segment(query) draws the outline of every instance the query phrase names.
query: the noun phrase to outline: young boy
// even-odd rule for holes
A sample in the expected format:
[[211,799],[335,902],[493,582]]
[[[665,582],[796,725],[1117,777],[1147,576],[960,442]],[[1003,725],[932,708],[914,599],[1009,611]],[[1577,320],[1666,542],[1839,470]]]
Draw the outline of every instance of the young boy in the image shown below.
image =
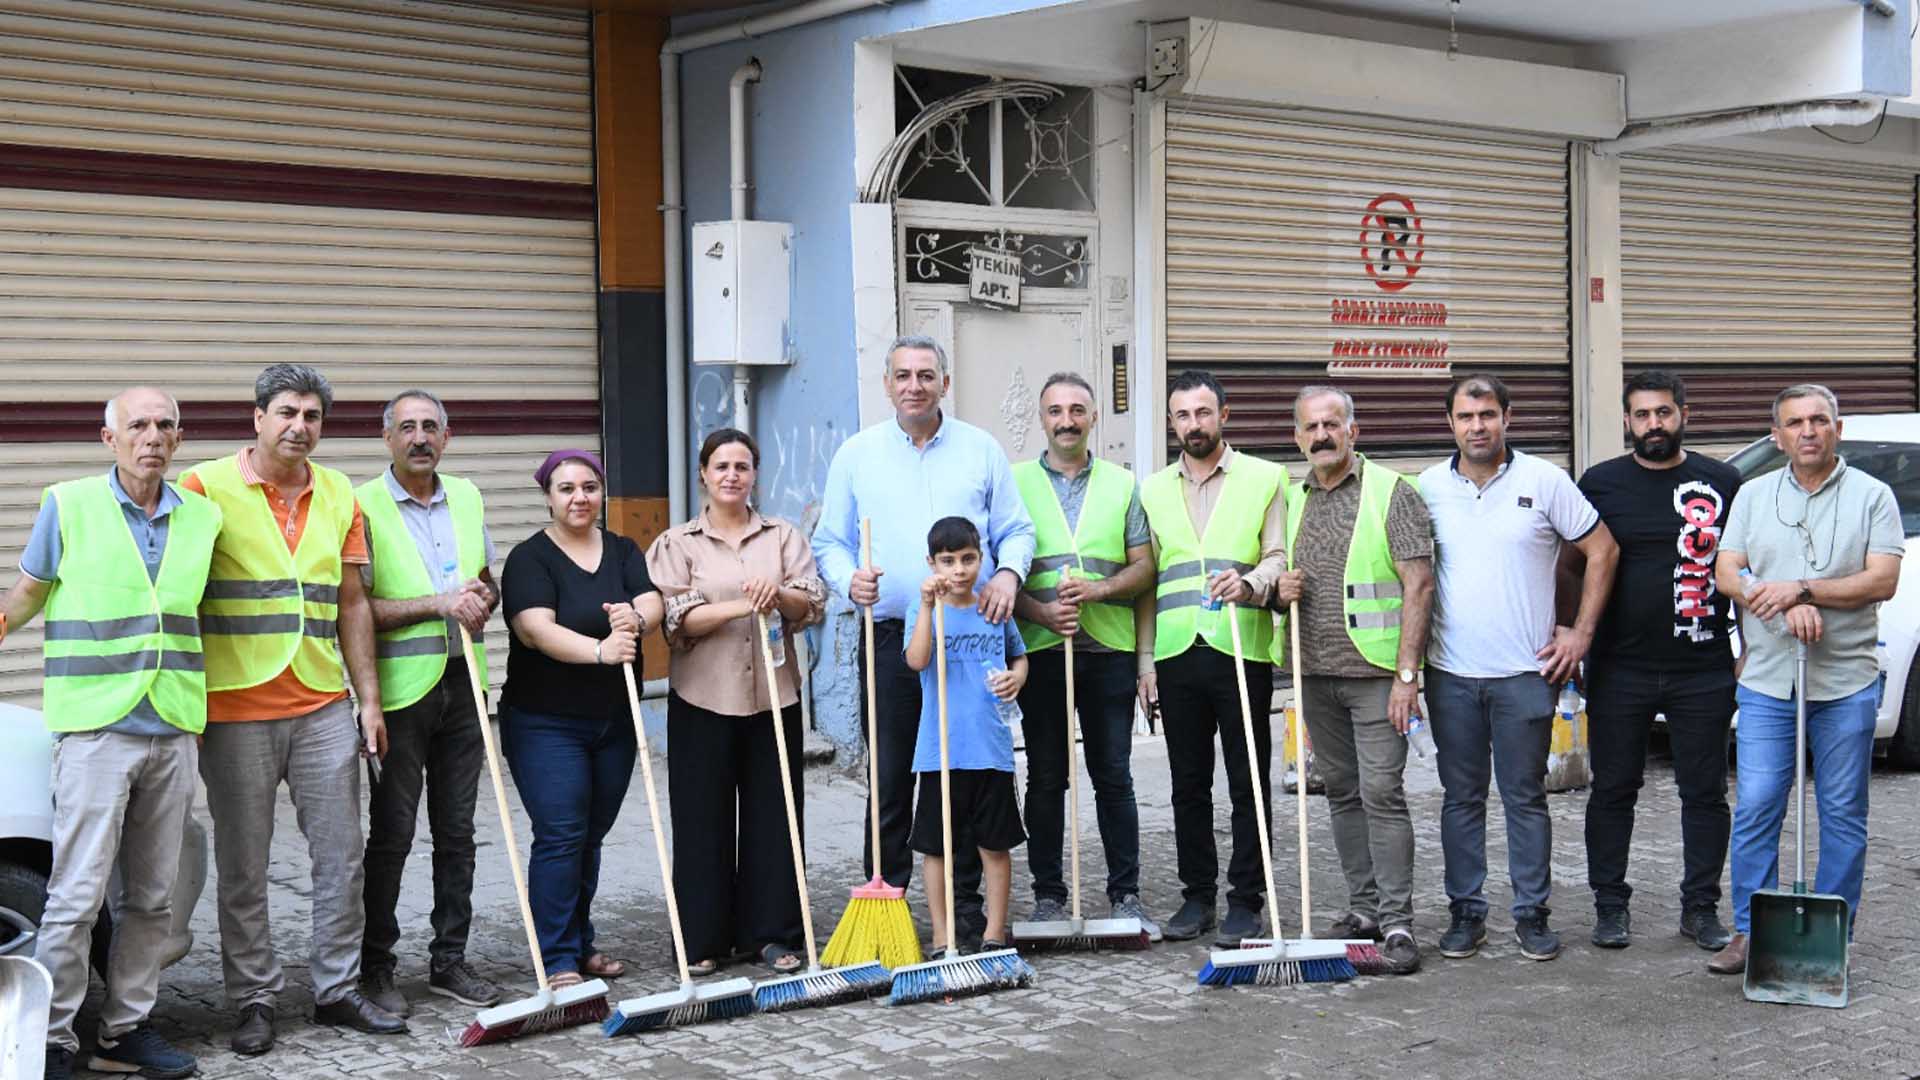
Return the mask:
[[930,576],[922,583],[920,608],[907,619],[906,664],[921,673],[923,705],[913,765],[920,790],[909,844],[923,856],[935,951],[944,949],[947,925],[941,804],[939,706],[934,648],[935,603],[944,604],[949,765],[953,845],[977,847],[981,859],[987,923],[981,946],[985,950],[1006,948],[1011,877],[1010,850],[1026,840],[1015,792],[1012,733],[995,702],[1013,703],[1028,674],[1024,643],[1011,618],[996,627],[978,612],[976,590],[982,559],[979,534],[968,518],[952,516],[937,520],[928,534]]

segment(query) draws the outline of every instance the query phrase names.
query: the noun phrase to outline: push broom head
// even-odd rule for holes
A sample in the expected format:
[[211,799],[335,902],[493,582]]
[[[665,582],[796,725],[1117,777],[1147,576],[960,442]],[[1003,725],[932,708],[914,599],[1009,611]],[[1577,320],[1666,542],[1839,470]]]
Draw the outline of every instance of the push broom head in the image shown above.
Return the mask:
[[886,992],[893,981],[889,971],[877,961],[834,968],[815,967],[802,973],[765,980],[754,986],[753,997],[759,1012],[774,1012],[834,1005],[864,1000]]
[[875,962],[889,970],[920,963],[923,958],[917,933],[903,889],[888,885],[882,878],[876,878],[852,890],[851,901],[821,954],[821,962],[830,968],[853,966]]
[[1316,982],[1350,981],[1357,973],[1348,958],[1346,944],[1337,941],[1290,940],[1258,946],[1211,952],[1209,961],[1197,975],[1200,986],[1220,987],[1242,985],[1274,986]]
[[459,1041],[463,1047],[472,1047],[504,1041],[525,1035],[601,1022],[609,1015],[609,988],[606,982],[595,978],[557,991],[545,991],[535,996],[484,1010],[461,1034]]
[[896,969],[893,973],[890,1004],[897,1005],[940,1000],[1029,986],[1035,971],[1014,949],[1008,948],[962,956],[951,952],[939,959]]
[[1138,918],[1076,919],[1013,923],[1010,932],[1017,950],[1023,952],[1115,950],[1146,950],[1150,944],[1150,937]]
[[[1389,974],[1392,969],[1375,941],[1363,939],[1315,939],[1320,944],[1338,944],[1345,947],[1347,960],[1353,967],[1357,975],[1374,976]],[[1249,939],[1242,940],[1241,948],[1260,948],[1272,945],[1271,939]]]
[[675,990],[620,1002],[603,1024],[603,1033],[608,1037],[746,1016],[755,1010],[752,982],[745,978],[736,978],[696,987],[690,981]]

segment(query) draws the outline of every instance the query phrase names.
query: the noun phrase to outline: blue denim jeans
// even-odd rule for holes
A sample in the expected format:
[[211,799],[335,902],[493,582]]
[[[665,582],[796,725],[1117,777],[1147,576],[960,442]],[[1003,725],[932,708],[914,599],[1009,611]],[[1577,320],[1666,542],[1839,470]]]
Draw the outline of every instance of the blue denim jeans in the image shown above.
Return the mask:
[[1444,791],[1441,828],[1446,888],[1453,914],[1484,918],[1487,908],[1483,890],[1486,878],[1486,807],[1489,779],[1497,780],[1506,820],[1513,916],[1546,915],[1551,886],[1551,823],[1544,790],[1555,694],[1540,674],[1528,673],[1501,678],[1470,678],[1428,667],[1426,691],[1438,768]]
[[[1819,858],[1812,891],[1845,898],[1851,917],[1858,917],[1867,841],[1868,790],[1875,720],[1880,696],[1878,681],[1845,698],[1808,702],[1807,732],[1818,811]],[[1795,701],[1762,694],[1741,685],[1735,696],[1738,704],[1736,798],[1731,841],[1731,879],[1736,931],[1749,932],[1751,899],[1754,891],[1779,887],[1780,836],[1794,782]]]
[[539,713],[508,706],[501,721],[503,749],[534,831],[527,876],[530,902],[543,961],[549,975],[578,970],[594,950],[594,929],[588,914],[597,889],[602,844],[623,803],[636,761],[636,735],[627,716],[599,718]]

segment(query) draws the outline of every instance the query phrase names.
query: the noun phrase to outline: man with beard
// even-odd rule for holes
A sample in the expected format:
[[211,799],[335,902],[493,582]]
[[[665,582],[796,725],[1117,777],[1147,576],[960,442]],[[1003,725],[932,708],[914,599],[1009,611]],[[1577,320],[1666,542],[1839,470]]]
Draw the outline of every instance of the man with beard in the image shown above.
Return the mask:
[[1029,674],[1019,696],[1028,766],[1025,818],[1035,901],[1030,919],[1035,922],[1064,920],[1069,895],[1062,873],[1063,801],[1075,763],[1067,745],[1065,640],[1072,638],[1076,707],[1107,865],[1107,893],[1113,918],[1137,918],[1154,941],[1161,933],[1139,902],[1138,816],[1130,765],[1133,709],[1136,690],[1134,598],[1153,582],[1151,535],[1131,471],[1090,454],[1091,432],[1099,417],[1090,384],[1074,372],[1050,375],[1040,392],[1039,417],[1049,445],[1036,460],[1013,465],[1014,478],[1037,533],[1032,569],[1014,606],[1027,651]]
[[[1740,482],[1734,467],[1683,448],[1688,413],[1683,380],[1662,370],[1634,374],[1623,391],[1624,423],[1634,451],[1588,468],[1578,484],[1620,546],[1618,570],[1593,644],[1587,674],[1591,785],[1585,823],[1589,879],[1597,907],[1592,942],[1602,948],[1624,948],[1630,944],[1628,861],[1637,795],[1643,783],[1649,731],[1656,714],[1664,714],[1672,748],[1675,781],[1680,798],[1684,862],[1680,932],[1704,949],[1719,950],[1731,937],[1716,913],[1729,838],[1727,737],[1734,704],[1734,665],[1730,642],[1730,603],[1713,582],[1720,535]],[[1569,570],[1578,570],[1578,548],[1563,551]]]
[[1329,803],[1333,835],[1348,887],[1348,910],[1333,921],[1328,937],[1379,939],[1390,972],[1410,975],[1421,963],[1412,930],[1414,836],[1403,785],[1409,719],[1418,712],[1417,674],[1424,654],[1434,591],[1432,527],[1421,495],[1401,475],[1357,453],[1352,398],[1333,386],[1308,386],[1294,400],[1296,442],[1312,467],[1288,507],[1289,578],[1300,582],[1301,652],[1293,659],[1302,674],[1303,713]]
[[[1183,885],[1183,904],[1164,926],[1166,940],[1193,939],[1215,927],[1218,866],[1213,820],[1214,736],[1218,733],[1232,804],[1232,852],[1227,874],[1229,911],[1214,942],[1229,949],[1259,932],[1265,889],[1259,844],[1270,843],[1257,826],[1251,773],[1261,776],[1258,797],[1269,807],[1271,665],[1282,661],[1284,638],[1264,606],[1274,594],[1283,605],[1299,599],[1297,583],[1283,581],[1288,480],[1284,468],[1232,449],[1221,438],[1229,414],[1222,386],[1211,373],[1189,370],[1172,379],[1167,416],[1182,449],[1181,457],[1143,483],[1142,501],[1151,528],[1157,571],[1154,619],[1140,621],[1137,645],[1140,702],[1149,713],[1161,704],[1171,778],[1178,872]],[[1253,709],[1254,746],[1246,746],[1237,682],[1243,682]],[[1236,670],[1227,603],[1236,603],[1243,664]]]
[[[425,389],[408,389],[391,400],[383,413],[383,436],[393,461],[390,468],[356,488],[372,560],[360,570],[369,592],[376,631],[376,661],[390,750],[371,790],[365,881],[366,928],[361,953],[361,990],[369,1000],[399,1017],[411,1011],[395,980],[396,910],[424,783],[433,848],[433,901],[429,991],[478,1008],[496,1004],[501,991],[465,962],[475,858],[473,819],[483,745],[469,671],[486,681],[484,626],[499,598],[489,569],[495,553],[484,523],[482,496],[470,481],[436,470],[451,435],[441,400]],[[459,647],[462,626],[472,637],[471,655]]]
[[[1550,929],[1551,827],[1544,786],[1557,686],[1569,679],[1588,650],[1610,589],[1618,549],[1597,513],[1564,471],[1545,460],[1513,450],[1504,441],[1512,410],[1509,389],[1493,375],[1477,374],[1455,378],[1446,395],[1448,418],[1458,449],[1451,459],[1423,471],[1419,484],[1435,526],[1437,589],[1426,690],[1444,795],[1441,834],[1452,923],[1439,944],[1443,957],[1470,958],[1486,940],[1486,800],[1490,776],[1497,781],[1505,813],[1515,935],[1523,957],[1544,962],[1559,955],[1560,937]],[[1555,566],[1563,543],[1576,544],[1587,558],[1577,618],[1572,626],[1555,625]]]

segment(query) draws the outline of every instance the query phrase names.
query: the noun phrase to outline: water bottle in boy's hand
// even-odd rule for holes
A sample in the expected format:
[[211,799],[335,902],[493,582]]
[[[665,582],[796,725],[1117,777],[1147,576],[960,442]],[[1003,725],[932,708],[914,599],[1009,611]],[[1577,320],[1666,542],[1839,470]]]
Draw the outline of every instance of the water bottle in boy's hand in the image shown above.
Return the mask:
[[[1017,726],[1022,722],[1023,714],[1016,699],[1003,699],[996,693],[991,693],[996,713],[1001,722],[1011,728]],[[1006,670],[996,667],[988,667],[989,680],[988,689],[992,692],[996,681],[1007,674]]]
[[1436,756],[1437,750],[1427,723],[1419,715],[1410,715],[1405,735],[1409,746],[1420,759],[1430,760]]
[[783,666],[786,660],[783,619],[776,609],[765,616],[767,642],[771,652],[773,667]]

